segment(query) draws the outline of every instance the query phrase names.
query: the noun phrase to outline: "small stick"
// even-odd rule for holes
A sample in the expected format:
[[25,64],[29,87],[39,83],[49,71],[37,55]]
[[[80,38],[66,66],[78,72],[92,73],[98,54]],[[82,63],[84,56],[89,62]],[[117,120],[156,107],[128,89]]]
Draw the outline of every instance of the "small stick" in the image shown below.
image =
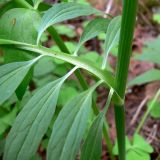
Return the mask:
[[135,121],[136,123],[137,118],[139,115],[142,109],[148,100],[149,98],[149,96],[146,96],[143,100],[138,107],[138,108],[130,123],[131,126],[134,125]]

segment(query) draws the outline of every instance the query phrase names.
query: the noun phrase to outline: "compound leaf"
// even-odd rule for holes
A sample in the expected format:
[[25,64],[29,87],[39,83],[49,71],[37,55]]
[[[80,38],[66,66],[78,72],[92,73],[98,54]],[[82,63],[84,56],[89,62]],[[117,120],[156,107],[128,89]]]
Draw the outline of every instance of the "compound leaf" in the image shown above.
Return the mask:
[[47,151],[47,159],[50,160],[54,159],[59,160],[66,160],[66,159],[70,160],[74,160],[82,139],[87,126],[87,121],[89,117],[89,114],[91,110],[92,98],[92,93],[87,91],[75,97],[64,106],[54,124],[52,134],[49,143]]
[[62,3],[56,4],[46,12],[42,18],[42,20],[39,29],[38,38],[37,42],[39,42],[39,40],[42,34],[45,30],[46,29],[50,26],[56,23],[58,23],[67,20],[75,18],[81,16],[85,16],[93,14],[102,14],[101,12],[95,9],[88,5],[80,4],[72,2],[68,2],[70,3]]
[[104,113],[103,112],[99,114],[94,121],[90,129],[84,144],[83,144],[81,156],[81,160],[99,160],[101,155],[102,147],[101,148],[102,144],[102,132],[104,116]]

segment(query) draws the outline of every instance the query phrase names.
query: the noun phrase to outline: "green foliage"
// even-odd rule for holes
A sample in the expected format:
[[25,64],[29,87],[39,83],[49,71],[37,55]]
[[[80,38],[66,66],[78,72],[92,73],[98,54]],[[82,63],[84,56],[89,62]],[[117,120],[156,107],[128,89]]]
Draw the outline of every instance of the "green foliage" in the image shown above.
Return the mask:
[[42,0],[32,0],[34,5],[34,8],[37,9],[39,4],[44,1]]
[[68,159],[75,159],[76,154],[80,145],[80,143],[83,137],[86,127],[87,127],[86,122],[89,117],[90,109],[91,111],[92,99],[92,93],[89,89],[89,91],[83,93],[74,98],[64,106],[64,107],[60,113],[53,127],[53,131],[48,145],[47,155],[48,159],[59,159],[63,160]]
[[113,18],[109,24],[108,27],[106,35],[106,37],[104,49],[104,57],[102,66],[103,70],[106,66],[106,61],[108,57],[108,55],[112,48],[116,46],[118,44],[119,40],[120,31],[121,21],[121,17],[119,16],[114,18]]
[[[126,159],[129,160],[137,160],[135,159],[142,160],[149,160],[151,159],[149,155],[149,154],[153,152],[153,148],[146,142],[144,138],[137,134],[135,134],[132,141],[129,141],[128,137],[126,137]],[[118,155],[118,148],[117,141],[113,149],[113,153],[116,155]]]
[[73,26],[66,25],[60,24],[54,26],[58,33],[62,35],[65,35],[70,38],[74,38],[76,35],[75,31],[74,30]]
[[107,31],[107,27],[109,23],[109,20],[104,18],[97,18],[88,23],[83,32],[81,36],[75,52],[74,54],[77,55],[77,53],[82,44],[91,39],[97,36],[98,35],[100,34],[98,33],[105,32]]
[[[39,15],[36,11],[22,8],[15,8],[8,11],[1,17],[0,26],[0,38],[3,39],[13,40],[21,42],[25,42],[31,44],[36,44],[36,41],[38,33],[38,28],[40,20],[40,16]],[[27,30],[26,28],[27,26]],[[33,36],[30,36],[31,35]]]
[[133,57],[137,60],[146,61],[152,62],[158,64],[160,64],[160,47],[159,45],[160,41],[160,37],[159,37],[154,40],[146,43],[143,49],[142,54],[138,54],[134,56],[136,57]]
[[160,13],[157,13],[153,15],[153,20],[159,23],[160,23]]
[[11,126],[12,126],[12,124],[16,117],[17,112],[17,108],[16,107],[10,111],[6,113],[6,111],[4,111],[5,109],[1,107],[0,114],[1,114],[0,123],[0,135],[1,137],[6,130],[7,129]]
[[103,112],[101,113],[97,116],[92,124],[92,126],[91,126],[88,134],[84,144],[83,145],[81,156],[81,160],[99,160],[101,155],[102,145],[102,134],[103,124],[104,114]]
[[[80,57],[84,57],[83,58],[88,60],[91,61],[92,61],[92,63],[96,62],[96,64],[95,65],[100,68],[102,64],[103,60],[103,57],[98,54],[97,53],[92,51],[93,52],[88,52],[87,54],[81,55],[80,56]],[[107,64],[107,70],[112,72],[113,70],[109,64]]]
[[27,160],[31,158],[35,153],[37,149],[42,138],[47,130],[53,116],[57,102],[59,91],[64,81],[72,72],[71,73],[69,72],[66,76],[62,77],[62,78],[48,84],[41,89],[37,91],[37,92],[29,101],[24,107],[20,113],[17,117],[15,122],[13,126],[7,139],[5,150],[4,159],[8,160],[11,159],[17,159],[15,160],[25,159]]
[[40,57],[39,57],[35,59],[30,61],[24,62],[16,62],[4,65],[0,67],[0,99],[0,104],[1,104],[11,96],[21,83],[22,81],[25,77],[32,66]]
[[153,82],[151,81],[156,81],[160,80],[160,70],[156,69],[151,69],[153,70],[150,70],[138,76],[134,79],[128,83],[128,86],[139,85],[146,83]]
[[[150,100],[147,104],[148,109],[149,108],[152,108],[150,112],[150,115],[154,118],[160,118],[160,101],[158,100],[154,102],[154,100]],[[154,104],[151,103],[155,102],[154,103]],[[153,106],[152,107],[152,105],[153,105]]]
[[[149,105],[149,107],[148,107],[146,112],[144,114],[139,124],[138,125],[137,130],[136,128],[136,133],[138,133],[142,127],[145,122],[147,118],[151,112],[155,115],[154,112],[156,108],[155,107],[158,100],[159,102],[160,93],[160,89],[159,89],[153,99]],[[156,115],[157,117],[157,114]]]
[[[2,117],[0,120],[0,125],[3,127],[1,133],[3,137],[5,131],[13,124],[6,140],[4,155],[4,160],[29,160],[38,158],[36,152],[42,141],[43,147],[47,148],[47,159],[73,160],[80,149],[82,154],[81,159],[90,159],[99,160],[101,153],[101,149],[102,131],[106,142],[110,140],[106,128],[105,115],[112,99],[114,103],[119,106],[117,107],[123,110],[124,98],[121,94],[126,85],[121,82],[117,84],[122,86],[122,90],[115,89],[115,75],[106,69],[106,59],[110,50],[118,44],[121,19],[120,15],[110,20],[101,17],[95,18],[85,27],[79,42],[77,51],[74,44],[70,42],[65,44],[56,31],[53,25],[68,20],[82,16],[94,15],[103,16],[102,12],[88,5],[72,2],[57,3],[52,6],[47,5],[48,10],[44,9],[45,4],[40,0],[27,1],[23,0],[16,0],[16,5],[26,8],[13,8],[7,11],[2,15],[0,23],[0,44],[5,57],[4,63],[13,62],[0,66],[0,104],[4,107],[4,103],[16,92],[19,102],[16,97],[10,105],[16,107],[6,112],[1,111]],[[129,63],[131,43],[133,35],[133,31],[135,18],[137,1],[128,1],[124,9],[123,21],[127,20],[132,24],[127,28],[123,28],[122,33],[127,33],[122,35],[121,39],[124,40],[120,45],[125,51],[127,57],[122,63]],[[76,53],[81,45],[103,32],[106,34],[104,59],[95,52],[88,54],[83,54],[89,51],[84,48],[82,56],[67,54],[67,52]],[[103,113],[101,113],[94,102],[93,97],[93,91],[102,83],[111,90]],[[95,83],[92,88],[87,86],[83,76],[75,71],[78,68],[83,69],[93,77]],[[122,132],[118,132],[118,137],[120,137],[121,145],[122,149],[120,153],[120,160],[125,156],[123,152],[125,147],[124,142],[121,138],[124,134],[124,130],[123,123],[124,117],[120,111],[119,116],[122,122],[122,129],[120,125],[116,127]],[[55,45],[50,48],[47,48],[39,44],[40,38],[44,34],[44,38],[42,38],[42,42],[46,42],[49,34],[54,39],[61,51],[59,51]],[[82,87],[78,85],[75,88],[72,82],[71,87],[65,80],[74,72],[77,76]],[[123,69],[124,65],[120,65],[120,70],[123,70],[125,74],[121,75],[120,79],[127,77],[128,66]],[[32,86],[29,87],[34,92],[27,91],[28,83],[32,80]],[[93,110],[97,116],[95,120],[91,122]],[[80,88],[88,89],[78,94]],[[85,139],[85,142],[81,151],[81,142]],[[15,121],[13,121],[18,111],[21,110]],[[66,28],[62,28],[65,32],[69,32]],[[94,142],[93,148],[88,147]],[[47,28],[49,33],[43,33]],[[43,11],[38,10],[42,5]],[[59,30],[60,34],[65,33]],[[33,2],[34,7],[30,6]],[[129,15],[125,10],[129,11]],[[40,62],[36,63],[40,58]],[[74,68],[69,72],[70,68]],[[111,145],[110,150],[113,150]],[[96,148],[98,145],[98,151]]]
[[33,97],[26,105],[16,119],[16,120],[13,126],[7,139],[5,150],[4,159],[14,159],[18,160],[23,159],[30,159],[35,153],[41,140],[47,129],[55,110],[56,103],[58,98],[58,94],[61,86],[61,81],[57,80],[59,81],[53,82],[52,82],[37,92]]
[[53,5],[53,7],[48,10],[44,15],[41,22],[39,29],[38,39],[37,42],[39,42],[40,37],[43,32],[50,26],[57,23],[67,20],[75,18],[81,16],[89,15],[94,14],[101,14],[101,12],[87,5],[86,5],[75,3],[69,2],[71,3],[62,3]]
[[[156,64],[160,64],[160,46],[159,48],[160,37],[156,38],[155,40],[147,42],[143,48],[142,54],[137,54],[133,57],[137,60],[144,61],[148,61]],[[128,86],[139,85],[155,81],[159,81],[160,79],[160,70],[158,69],[152,69],[138,76],[128,83]]]
[[77,90],[72,83],[72,85],[71,85],[67,84],[62,87],[62,91],[61,91],[59,96],[58,103],[59,106],[63,106],[74,97],[78,95],[78,91]]

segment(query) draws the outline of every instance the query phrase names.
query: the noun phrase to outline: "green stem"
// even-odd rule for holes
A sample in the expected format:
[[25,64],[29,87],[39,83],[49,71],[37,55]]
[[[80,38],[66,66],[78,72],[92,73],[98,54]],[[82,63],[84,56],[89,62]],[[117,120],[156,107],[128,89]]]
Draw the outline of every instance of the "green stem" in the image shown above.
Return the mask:
[[149,106],[146,112],[145,112],[136,130],[136,133],[139,133],[143,125],[151,111],[154,107],[155,104],[157,100],[160,95],[160,89],[159,89],[154,98],[152,102],[151,103],[150,108]]
[[32,9],[34,9],[29,3],[24,0],[14,0],[16,3],[25,8]]
[[[128,71],[130,59],[130,57],[132,49],[132,42],[134,29],[136,17],[138,2],[138,0],[123,0],[123,9],[122,18],[121,29],[119,47],[118,52],[118,56],[116,72],[116,89],[117,93],[121,96],[122,99],[124,99],[125,95],[126,84],[128,75]],[[115,108],[115,118],[117,134],[118,145],[119,153],[119,160],[124,160],[126,159],[125,152],[125,109],[124,105],[118,106],[119,105],[115,105],[114,110]]]

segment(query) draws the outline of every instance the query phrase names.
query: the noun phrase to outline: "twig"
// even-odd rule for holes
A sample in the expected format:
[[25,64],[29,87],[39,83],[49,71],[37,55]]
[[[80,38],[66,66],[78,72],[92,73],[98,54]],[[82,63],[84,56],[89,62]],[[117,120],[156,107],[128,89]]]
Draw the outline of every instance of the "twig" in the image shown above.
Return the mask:
[[149,98],[149,96],[148,96],[146,97],[145,97],[138,107],[138,108],[130,123],[131,126],[134,125],[134,124],[136,121],[142,109],[148,100]]

